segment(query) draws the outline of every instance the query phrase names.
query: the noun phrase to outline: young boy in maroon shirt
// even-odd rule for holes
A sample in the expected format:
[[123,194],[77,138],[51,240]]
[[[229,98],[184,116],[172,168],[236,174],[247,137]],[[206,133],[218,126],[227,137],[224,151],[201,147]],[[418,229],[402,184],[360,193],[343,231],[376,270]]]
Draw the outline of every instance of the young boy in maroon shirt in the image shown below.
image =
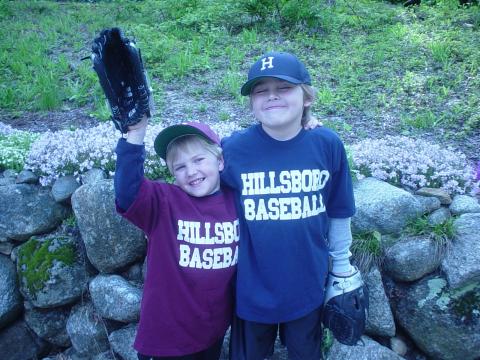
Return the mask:
[[143,143],[147,126],[147,118],[130,128],[126,139],[120,139],[116,148],[117,158],[115,177],[115,188],[117,212],[144,231],[148,238],[147,257],[147,271],[144,286],[139,325],[134,345],[140,360],[154,359],[213,360],[219,358],[225,332],[229,326],[232,314],[233,292],[232,280],[236,269],[239,234],[239,224],[233,194],[229,189],[221,186],[219,172],[224,168],[220,139],[207,125],[193,122],[167,127],[155,139],[155,150],[165,160],[170,171],[176,178],[175,185],[148,180],[144,176],[145,147]]

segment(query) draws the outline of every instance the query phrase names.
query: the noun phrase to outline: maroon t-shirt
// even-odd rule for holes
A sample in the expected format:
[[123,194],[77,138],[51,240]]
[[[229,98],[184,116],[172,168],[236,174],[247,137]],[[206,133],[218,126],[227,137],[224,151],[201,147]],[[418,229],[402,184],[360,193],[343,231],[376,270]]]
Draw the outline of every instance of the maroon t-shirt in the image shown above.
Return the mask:
[[235,272],[238,255],[239,224],[235,208],[233,193],[227,189],[206,197],[199,198],[188,195],[177,186],[155,182],[143,179],[136,199],[126,212],[117,207],[119,213],[144,231],[148,238],[147,259],[147,269],[140,314],[140,320],[134,347],[141,354],[156,356],[178,356],[201,351],[211,346],[223,336],[230,323],[232,313],[233,293],[232,280]]

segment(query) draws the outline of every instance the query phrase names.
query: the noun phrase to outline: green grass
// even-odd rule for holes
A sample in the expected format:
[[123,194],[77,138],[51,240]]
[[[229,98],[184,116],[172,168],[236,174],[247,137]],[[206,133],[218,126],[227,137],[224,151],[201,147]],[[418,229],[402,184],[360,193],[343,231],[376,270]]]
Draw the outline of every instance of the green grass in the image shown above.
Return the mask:
[[444,222],[439,224],[433,225],[429,223],[427,216],[423,216],[410,221],[407,225],[405,230],[407,234],[414,235],[426,235],[431,237],[436,243],[441,251],[445,250],[448,246],[452,240],[455,234],[454,225],[453,227],[454,218],[450,218]]
[[[394,114],[399,132],[431,131],[443,127],[449,135],[464,137],[476,132],[480,124],[478,109],[480,96],[479,56],[480,40],[480,12],[478,6],[458,7],[458,0],[440,0],[412,8],[377,0],[337,1],[334,7],[318,1],[184,0],[143,1],[81,2],[28,1],[2,2],[0,8],[0,108],[8,112],[21,111],[41,112],[66,108],[87,107],[89,113],[101,119],[108,119],[108,113],[98,81],[88,61],[81,62],[80,58],[89,55],[91,40],[105,27],[120,26],[128,36],[138,41],[156,93],[161,93],[165,86],[192,78],[212,86],[206,89],[204,98],[222,97],[244,106],[244,99],[237,93],[251,61],[265,51],[274,49],[294,52],[305,61],[312,74],[314,84],[319,90],[319,100],[313,108],[318,115],[339,117],[349,124],[359,116],[377,123],[387,114]],[[161,102],[160,96],[156,95],[156,102]]]
[[369,232],[364,232],[356,234],[353,234],[352,244],[350,249],[353,256],[354,262],[362,272],[367,273],[372,266],[380,266],[383,260],[383,252],[381,242],[381,234],[377,231],[371,231]]

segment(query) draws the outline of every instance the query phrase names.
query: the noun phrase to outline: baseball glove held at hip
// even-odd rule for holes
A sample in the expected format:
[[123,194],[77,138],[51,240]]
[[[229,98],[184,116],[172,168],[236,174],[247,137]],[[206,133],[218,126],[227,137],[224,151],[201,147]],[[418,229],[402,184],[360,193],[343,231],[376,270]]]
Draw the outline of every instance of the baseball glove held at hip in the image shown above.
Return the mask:
[[153,97],[141,56],[140,50],[136,46],[135,42],[125,38],[119,28],[104,29],[93,41],[91,59],[93,64],[93,68],[97,74],[111,111],[112,117],[115,127],[123,133],[127,133],[129,126],[134,125],[141,121],[143,116],[151,117],[153,113]]
[[365,329],[366,322],[369,305],[368,290],[363,281],[359,271],[356,268],[354,273],[348,276],[336,276],[330,272],[326,289],[324,310],[323,311],[323,325],[330,330],[336,340],[345,345],[354,346],[360,341]]

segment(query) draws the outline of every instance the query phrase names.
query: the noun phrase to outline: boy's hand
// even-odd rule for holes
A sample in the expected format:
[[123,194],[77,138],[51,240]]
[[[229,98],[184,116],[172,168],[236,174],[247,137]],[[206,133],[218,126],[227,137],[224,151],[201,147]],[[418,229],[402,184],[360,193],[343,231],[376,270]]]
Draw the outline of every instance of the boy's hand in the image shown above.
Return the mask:
[[309,121],[304,125],[304,129],[309,130],[313,129],[317,127],[322,127],[323,125],[323,123],[315,117],[312,116]]
[[128,130],[129,132],[146,129],[146,128],[148,124],[148,118],[147,116],[143,116],[141,120],[136,124],[128,126]]
[[146,131],[148,123],[148,117],[144,115],[141,121],[136,124],[132,125],[128,127],[127,138],[127,142],[134,144],[141,145],[143,144],[146,133]]

